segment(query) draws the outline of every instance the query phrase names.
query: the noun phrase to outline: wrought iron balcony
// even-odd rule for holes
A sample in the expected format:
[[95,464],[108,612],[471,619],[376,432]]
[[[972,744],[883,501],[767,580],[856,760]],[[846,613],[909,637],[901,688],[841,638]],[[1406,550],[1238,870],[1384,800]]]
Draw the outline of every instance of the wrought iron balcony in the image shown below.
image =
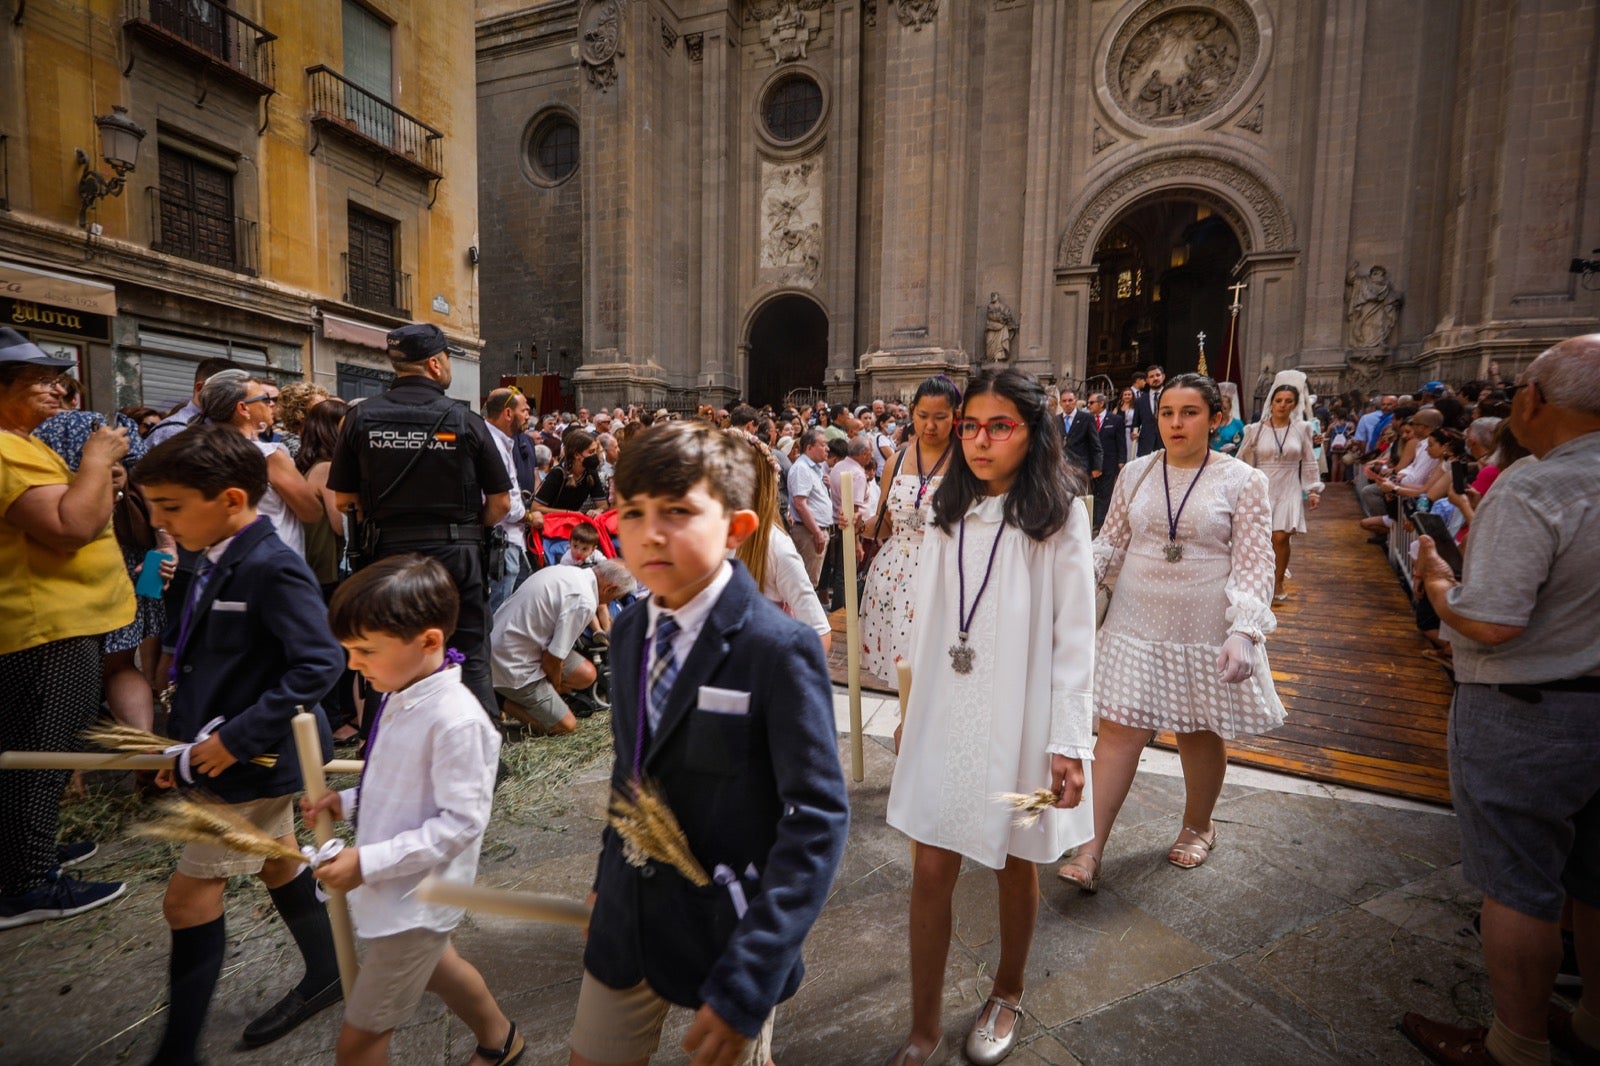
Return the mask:
[[244,218],[207,212],[192,201],[174,195],[157,187],[148,188],[152,250],[254,276],[258,275],[258,222]]
[[426,179],[442,178],[442,132],[424,123],[323,65],[307,68],[311,81],[311,121],[321,129],[325,129],[378,156],[386,163],[393,163]]
[[341,262],[344,281],[344,302],[400,318],[409,318],[411,313],[411,276],[406,272],[365,269],[358,264],[356,270],[352,271],[350,254],[341,252]]
[[203,68],[256,95],[265,96],[275,92],[274,34],[215,0],[126,0],[125,31],[152,47]]

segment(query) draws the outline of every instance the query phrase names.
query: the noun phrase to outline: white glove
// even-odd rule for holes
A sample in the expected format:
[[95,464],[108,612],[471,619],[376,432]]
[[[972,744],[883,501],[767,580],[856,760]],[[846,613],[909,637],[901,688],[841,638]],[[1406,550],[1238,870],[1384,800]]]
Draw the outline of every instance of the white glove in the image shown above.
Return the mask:
[[1227,638],[1219,655],[1217,663],[1220,680],[1225,683],[1234,684],[1242,682],[1252,674],[1254,669],[1255,645],[1250,638],[1242,634],[1234,633]]

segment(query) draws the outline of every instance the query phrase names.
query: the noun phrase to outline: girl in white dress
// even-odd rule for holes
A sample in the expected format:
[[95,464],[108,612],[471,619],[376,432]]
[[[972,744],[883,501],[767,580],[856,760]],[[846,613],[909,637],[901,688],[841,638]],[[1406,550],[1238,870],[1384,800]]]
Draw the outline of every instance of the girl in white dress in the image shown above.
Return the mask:
[[[991,992],[968,1035],[965,1054],[974,1064],[998,1063],[1018,1039],[1023,981],[1040,899],[1036,863],[1053,861],[1091,836],[1086,762],[1092,757],[1093,585],[1088,509],[1075,498],[1086,491],[1083,477],[1066,464],[1059,425],[1048,416],[1044,391],[1034,379],[1015,369],[984,373],[971,383],[954,430],[961,443],[936,494],[917,579],[910,661],[914,679],[888,805],[888,823],[916,841],[910,917],[911,1035],[889,1060],[892,1066],[916,1066],[930,1059],[940,1044],[943,983],[952,923],[951,899],[964,856],[997,871],[1001,956]],[[1053,792],[1056,802],[1025,827],[1001,795]]]
[[1292,535],[1306,532],[1305,513],[1318,507],[1324,486],[1320,479],[1311,424],[1295,414],[1301,403],[1299,388],[1283,383],[1273,389],[1264,418],[1248,428],[1238,457],[1267,474],[1272,510],[1272,542],[1275,558],[1274,601],[1287,600],[1284,583],[1291,552],[1290,543]]
[[863,535],[879,539],[883,543],[867,575],[861,608],[862,668],[874,677],[891,682],[896,678],[896,661],[908,657],[913,614],[913,594],[926,526],[931,515],[932,500],[956,446],[950,429],[962,402],[960,392],[949,378],[942,375],[925,380],[917,389],[911,406],[915,438],[884,465],[879,508],[863,516]]
[[1141,752],[1159,729],[1176,732],[1186,791],[1182,829],[1166,858],[1184,870],[1200,866],[1218,841],[1212,815],[1226,771],[1226,738],[1266,731],[1282,723],[1285,712],[1275,692],[1262,643],[1275,624],[1270,606],[1272,563],[1267,477],[1239,460],[1209,449],[1210,435],[1223,421],[1221,397],[1213,379],[1186,373],[1167,383],[1156,415],[1166,449],[1130,462],[1116,484],[1108,517],[1094,545],[1096,575],[1116,591],[1097,637],[1094,703],[1100,721],[1095,749],[1094,840],[1058,871],[1063,880],[1094,892],[1106,840],[1134,777]]
[[754,436],[737,429],[728,429],[728,433],[748,443],[755,454],[755,498],[758,523],[755,531],[743,541],[733,555],[743,563],[764,596],[817,633],[826,656],[831,646],[831,624],[818,599],[794,542],[779,526],[778,465],[767,445]]

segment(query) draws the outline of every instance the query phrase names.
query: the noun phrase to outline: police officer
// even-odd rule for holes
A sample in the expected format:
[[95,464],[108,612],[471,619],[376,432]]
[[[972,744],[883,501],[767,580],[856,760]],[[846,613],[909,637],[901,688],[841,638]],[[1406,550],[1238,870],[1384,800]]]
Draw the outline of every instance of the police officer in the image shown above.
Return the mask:
[[389,390],[353,406],[345,419],[327,480],[341,510],[356,507],[363,524],[359,552],[365,562],[412,551],[440,560],[456,581],[460,595],[459,621],[448,642],[466,656],[462,678],[493,719],[499,720],[498,702],[490,680],[484,549],[488,531],[509,513],[511,480],[485,422],[462,402],[444,395],[451,380],[451,356],[444,333],[433,324],[410,324],[389,332],[387,353],[397,377]]

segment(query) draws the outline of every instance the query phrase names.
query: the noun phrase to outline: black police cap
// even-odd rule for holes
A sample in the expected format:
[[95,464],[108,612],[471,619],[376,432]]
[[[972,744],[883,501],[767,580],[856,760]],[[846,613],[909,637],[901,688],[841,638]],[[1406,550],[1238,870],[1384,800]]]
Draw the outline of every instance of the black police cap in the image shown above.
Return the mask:
[[418,362],[429,358],[447,349],[448,343],[440,327],[430,323],[413,323],[392,330],[387,336],[387,346],[391,353],[398,353],[398,357],[407,362]]

